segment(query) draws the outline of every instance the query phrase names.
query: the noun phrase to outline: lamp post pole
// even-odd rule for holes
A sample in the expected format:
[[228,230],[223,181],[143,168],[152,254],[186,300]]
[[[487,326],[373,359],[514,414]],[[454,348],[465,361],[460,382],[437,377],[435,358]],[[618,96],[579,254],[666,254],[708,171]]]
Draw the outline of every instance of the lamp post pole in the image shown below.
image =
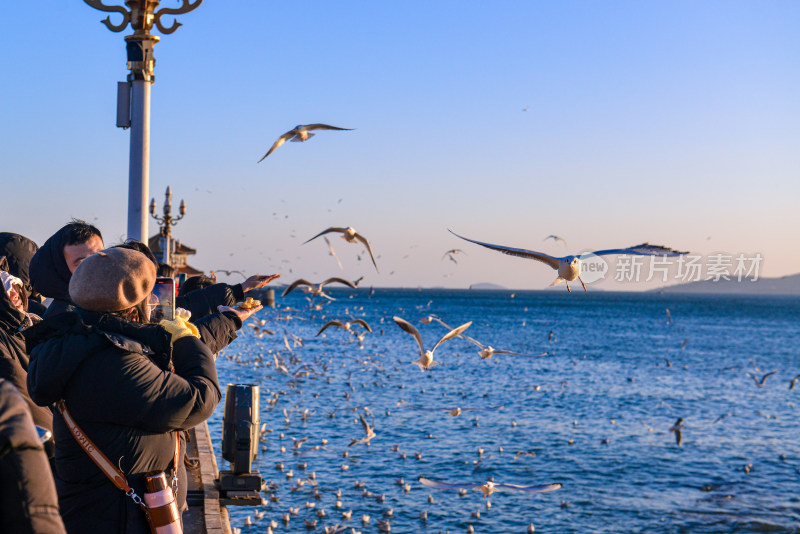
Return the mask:
[[162,257],[161,262],[171,266],[172,265],[171,234],[171,227],[176,225],[185,215],[187,210],[185,202],[182,199],[179,207],[179,214],[176,218],[171,216],[171,206],[172,194],[169,185],[166,191],[162,218],[156,215],[156,202],[154,197],[151,201],[149,208],[150,213],[156,221],[160,223],[160,248]]
[[135,32],[125,37],[127,53],[127,67],[130,71],[127,83],[118,84],[118,95],[117,126],[130,129],[129,186],[127,232],[127,237],[145,242],[148,238],[148,220],[146,206],[149,194],[150,128],[150,98],[151,86],[154,82],[154,46],[161,38],[150,33],[154,24],[162,34],[172,34],[182,24],[175,20],[168,28],[161,23],[161,16],[174,16],[187,13],[197,8],[203,0],[183,0],[179,8],[162,8],[157,10],[160,0],[125,0],[126,7],[105,5],[102,0],[83,0],[90,6],[102,11],[121,15],[124,19],[118,24],[112,24],[110,15],[101,22],[111,31],[122,32],[129,23]]

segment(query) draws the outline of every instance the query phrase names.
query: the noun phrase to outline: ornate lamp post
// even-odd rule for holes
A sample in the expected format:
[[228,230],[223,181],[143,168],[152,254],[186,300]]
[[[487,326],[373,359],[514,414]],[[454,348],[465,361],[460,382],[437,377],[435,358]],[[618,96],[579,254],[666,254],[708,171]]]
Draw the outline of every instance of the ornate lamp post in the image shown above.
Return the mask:
[[150,33],[154,24],[162,34],[171,34],[182,24],[173,19],[171,27],[163,26],[161,16],[173,16],[190,12],[197,8],[203,0],[183,0],[179,8],[162,8],[157,10],[160,0],[125,0],[126,7],[105,5],[102,0],[83,0],[90,6],[105,12],[121,14],[123,18],[119,24],[112,24],[110,15],[102,21],[109,30],[121,33],[129,23],[135,32],[125,37],[127,52],[127,67],[130,71],[127,82],[121,82],[118,91],[118,110],[117,125],[124,128],[131,127],[130,148],[128,214],[127,234],[129,238],[146,241],[148,237],[148,220],[145,210],[149,189],[150,86],[154,83],[154,71],[155,59],[153,55],[154,46],[161,38]]
[[179,216],[175,217],[171,217],[171,205],[172,195],[170,187],[167,187],[165,203],[163,209],[163,217],[156,216],[156,203],[155,198],[151,199],[149,210],[154,219],[160,224],[160,247],[162,255],[161,262],[172,266],[171,257],[172,253],[171,248],[171,227],[176,225],[178,221],[184,217],[187,211],[185,201],[182,199],[179,207]]

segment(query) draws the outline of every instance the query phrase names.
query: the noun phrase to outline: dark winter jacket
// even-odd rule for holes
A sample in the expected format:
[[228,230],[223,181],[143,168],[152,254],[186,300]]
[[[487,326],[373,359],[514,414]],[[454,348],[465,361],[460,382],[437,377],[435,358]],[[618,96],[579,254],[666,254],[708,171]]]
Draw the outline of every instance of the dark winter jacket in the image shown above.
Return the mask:
[[205,316],[216,312],[219,305],[226,306],[233,306],[238,302],[244,300],[244,293],[241,284],[231,285],[219,283],[178,296],[176,300],[176,306],[187,310],[191,312],[192,316],[190,320],[194,323]]
[[[35,402],[45,406],[63,398],[69,411],[83,431],[107,457],[125,473],[128,482],[140,497],[144,491],[144,474],[153,471],[172,471],[175,430],[189,429],[202,422],[212,414],[221,397],[213,357],[209,350],[199,339],[189,336],[170,344],[170,336],[161,326],[132,323],[111,315],[87,312],[77,309],[45,320],[30,329],[31,356],[28,379],[29,392]],[[56,482],[62,516],[69,532],[149,533],[149,529],[143,513],[132,500],[110,482],[78,444],[58,412],[54,415]],[[185,489],[186,480],[180,480],[179,485]]]
[[0,286],[0,378],[10,381],[28,403],[35,424],[52,431],[53,427],[51,411],[47,408],[36,405],[29,396],[26,383],[29,357],[26,351],[26,343],[23,333],[20,329],[25,325],[25,315],[16,309],[6,292]]
[[46,309],[40,301],[30,298],[32,293],[32,287],[30,282],[29,267],[31,260],[37,251],[38,247],[35,242],[21,235],[7,232],[0,232],[0,256],[5,256],[8,263],[8,272],[22,280],[24,284],[24,288],[29,298],[28,310],[38,315],[43,315]]
[[57,496],[50,467],[24,399],[10,382],[0,379],[0,532],[19,534],[65,534],[66,530],[59,514]]
[[241,328],[242,324],[241,320],[232,312],[218,312],[205,316],[193,323],[198,329],[202,340],[215,355],[235,340],[237,337],[236,331]]
[[71,277],[71,273],[66,263],[63,253],[66,239],[65,235],[70,228],[64,227],[48,239],[34,255],[30,262],[29,272],[30,276],[30,282],[34,291],[53,300],[46,312],[45,316],[51,316],[68,311],[73,307],[69,294],[69,284]]

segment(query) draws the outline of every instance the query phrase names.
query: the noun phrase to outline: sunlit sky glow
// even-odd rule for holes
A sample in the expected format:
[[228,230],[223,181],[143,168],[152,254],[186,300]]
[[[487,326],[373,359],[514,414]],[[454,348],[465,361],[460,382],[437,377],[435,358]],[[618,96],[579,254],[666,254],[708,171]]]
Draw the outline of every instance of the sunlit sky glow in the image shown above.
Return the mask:
[[[448,228],[474,239],[557,254],[567,252],[562,243],[542,240],[551,233],[566,237],[570,252],[627,246],[648,241],[700,253],[762,253],[762,277],[797,273],[800,182],[800,38],[800,2],[287,2],[206,0],[196,11],[180,17],[183,26],[156,45],[156,82],[152,89],[151,194],[161,206],[167,185],[188,204],[188,216],[176,226],[175,235],[200,252],[189,262],[196,267],[282,273],[285,279],[366,275],[365,285],[466,287],[475,282],[493,282],[510,288],[539,289],[552,282],[555,272],[538,263],[505,256],[456,239]],[[2,140],[3,230],[22,233],[40,243],[73,216],[98,224],[109,245],[125,237],[129,135],[115,126],[116,82],[126,78],[124,34],[111,33],[99,21],[107,16],[78,0],[34,4],[14,1],[4,6]],[[353,226],[371,241],[382,273],[377,275],[359,247],[332,239],[346,269],[341,272],[322,241],[300,244],[328,226]],[[307,143],[287,143],[263,162],[255,164],[277,137],[296,125],[314,121],[356,129],[349,132],[322,132]],[[451,247],[467,251],[457,265],[440,258]],[[642,289],[641,285],[602,283],[597,287]]]

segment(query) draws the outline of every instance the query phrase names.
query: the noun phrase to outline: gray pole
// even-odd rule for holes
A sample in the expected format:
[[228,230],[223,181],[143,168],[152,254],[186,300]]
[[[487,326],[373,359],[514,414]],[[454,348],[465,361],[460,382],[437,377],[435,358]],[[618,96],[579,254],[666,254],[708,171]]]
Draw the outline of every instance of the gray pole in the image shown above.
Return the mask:
[[131,84],[131,118],[130,141],[128,216],[127,231],[128,238],[146,242],[148,238],[148,220],[146,208],[149,195],[150,126],[150,100],[151,86],[154,81],[153,70],[155,62],[153,55],[153,46],[158,38],[138,40],[135,36],[129,36],[127,43],[129,75],[128,79]]
[[[118,24],[113,23],[110,16],[101,22],[111,31],[121,32],[130,24],[135,33],[126,37],[130,91],[130,120],[119,102],[117,126],[130,127],[129,191],[127,233],[128,237],[144,242],[148,240],[148,220],[146,208],[149,191],[150,118],[150,87],[154,81],[154,65],[153,46],[160,38],[149,33],[154,24],[162,34],[171,34],[182,24],[173,19],[170,27],[162,24],[161,17],[165,15],[171,17],[191,12],[201,4],[203,0],[181,0],[181,6],[157,9],[161,0],[124,0],[127,7],[106,5],[101,0],[83,0],[89,5],[101,11],[123,16]],[[127,98],[126,89],[121,89],[118,95]]]

